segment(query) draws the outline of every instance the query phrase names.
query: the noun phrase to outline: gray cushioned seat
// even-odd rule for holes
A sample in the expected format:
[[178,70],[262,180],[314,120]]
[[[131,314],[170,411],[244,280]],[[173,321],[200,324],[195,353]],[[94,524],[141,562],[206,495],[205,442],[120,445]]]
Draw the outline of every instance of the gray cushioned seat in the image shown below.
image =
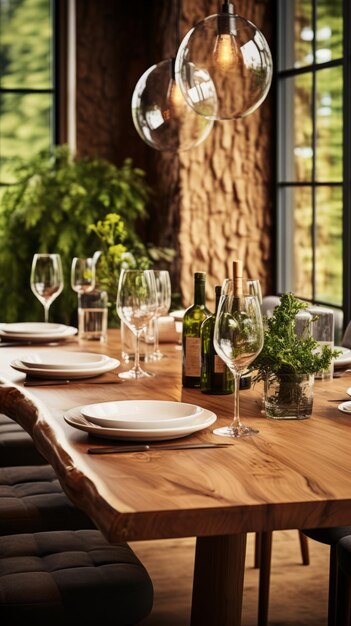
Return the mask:
[[337,554],[337,546],[339,541],[348,536],[351,535],[351,526],[341,526],[339,527],[333,527],[309,529],[303,529],[302,531],[306,536],[319,542],[330,546],[329,571],[328,611],[328,626],[342,626],[337,619],[337,597],[338,577]]
[[306,536],[319,542],[331,546],[336,544],[342,538],[346,536],[351,535],[351,526],[341,526],[339,527],[333,527],[310,529],[303,529],[302,531]]
[[0,466],[4,467],[24,465],[31,465],[46,464],[47,462],[37,450],[33,441],[29,434],[18,424],[10,418],[0,413]]
[[336,547],[337,560],[338,564],[337,597],[337,605],[336,622],[338,626],[350,626],[351,606],[351,534],[343,537],[338,543]]
[[81,530],[23,534],[7,537],[0,537],[0,621],[4,626],[12,624],[18,626],[30,624],[37,626],[99,626],[130,626],[144,619],[151,611],[153,599],[153,586],[147,571],[127,544],[109,544],[98,530]]
[[82,511],[73,505],[62,489],[54,471],[51,466],[45,465],[38,466],[27,466],[0,468],[0,535],[7,535],[16,533],[33,532],[52,530],[72,530],[84,528],[96,528],[90,518]]

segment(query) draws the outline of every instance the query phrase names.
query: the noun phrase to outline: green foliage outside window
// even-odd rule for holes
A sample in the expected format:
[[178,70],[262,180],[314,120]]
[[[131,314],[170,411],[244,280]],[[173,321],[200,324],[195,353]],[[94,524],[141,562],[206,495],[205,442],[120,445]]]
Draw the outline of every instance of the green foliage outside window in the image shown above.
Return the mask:
[[18,155],[24,158],[30,158],[32,154],[50,148],[53,134],[52,130],[53,116],[53,78],[52,74],[53,60],[53,37],[52,4],[51,0],[8,0],[0,3],[0,85],[2,89],[0,108],[0,140],[1,144],[0,165],[0,179],[2,183],[11,183],[11,160]]

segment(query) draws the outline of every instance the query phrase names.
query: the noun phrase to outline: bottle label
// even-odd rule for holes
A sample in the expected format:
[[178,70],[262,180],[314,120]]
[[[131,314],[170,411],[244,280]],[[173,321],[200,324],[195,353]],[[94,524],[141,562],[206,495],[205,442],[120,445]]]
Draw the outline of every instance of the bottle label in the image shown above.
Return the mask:
[[185,375],[191,377],[199,377],[201,368],[200,357],[200,338],[196,337],[186,337],[185,354]]
[[215,355],[214,358],[214,373],[219,374],[224,373],[225,369],[225,364],[223,360],[217,355]]

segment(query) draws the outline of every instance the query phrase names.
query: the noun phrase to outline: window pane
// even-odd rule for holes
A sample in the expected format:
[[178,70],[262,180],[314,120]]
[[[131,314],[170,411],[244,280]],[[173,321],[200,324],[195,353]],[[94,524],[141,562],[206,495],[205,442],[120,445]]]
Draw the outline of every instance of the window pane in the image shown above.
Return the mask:
[[51,45],[52,41],[51,4],[50,0],[8,0],[0,2],[0,65],[1,87],[6,89],[23,88],[47,89],[52,87],[52,52]]
[[333,0],[332,5],[332,11],[330,0],[317,0],[317,26],[316,49],[316,63],[322,63],[341,58],[343,53],[343,45],[342,41],[343,35],[342,0]]
[[0,164],[1,182],[6,183],[12,182],[9,173],[9,163],[16,155],[25,158],[32,156],[36,152],[42,149],[49,149],[51,145],[51,118],[53,103],[53,97],[49,94],[2,94],[0,104]]
[[312,189],[308,187],[301,187],[291,188],[281,188],[279,201],[280,211],[279,228],[281,243],[279,250],[279,278],[278,291],[293,291],[297,296],[308,299],[312,299],[312,282],[313,278],[312,267],[313,262],[312,253]]
[[316,299],[328,303],[338,305],[342,305],[342,188],[341,187],[324,187],[316,189]]
[[313,155],[312,130],[312,74],[304,74],[293,78],[284,79],[280,81],[279,108],[280,150],[279,161],[279,181],[308,182],[312,180],[312,159]]
[[293,271],[294,293],[303,298],[312,299],[312,266],[313,262],[312,255],[312,192],[310,188],[300,188],[292,191],[294,203],[294,219],[293,228],[294,256]]
[[316,74],[316,127],[317,131],[316,142],[316,180],[338,182],[342,181],[343,153],[343,134],[342,88],[343,80],[341,67],[336,67],[318,71]]
[[280,39],[279,69],[281,70],[296,67],[302,67],[313,63],[313,41],[312,6],[312,0],[286,0],[278,3],[280,14],[279,24],[282,35]]

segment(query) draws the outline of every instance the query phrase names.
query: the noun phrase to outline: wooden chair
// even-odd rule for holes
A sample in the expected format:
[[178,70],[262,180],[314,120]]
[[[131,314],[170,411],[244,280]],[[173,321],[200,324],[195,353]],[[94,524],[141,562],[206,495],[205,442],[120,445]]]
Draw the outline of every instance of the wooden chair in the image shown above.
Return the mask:
[[[258,614],[258,626],[268,626],[269,598],[270,577],[271,567],[272,541],[272,532],[255,533],[255,558],[254,567],[260,568],[259,577]],[[306,536],[300,531],[298,531],[302,560],[302,565],[309,565],[310,561],[309,557],[308,542]]]

